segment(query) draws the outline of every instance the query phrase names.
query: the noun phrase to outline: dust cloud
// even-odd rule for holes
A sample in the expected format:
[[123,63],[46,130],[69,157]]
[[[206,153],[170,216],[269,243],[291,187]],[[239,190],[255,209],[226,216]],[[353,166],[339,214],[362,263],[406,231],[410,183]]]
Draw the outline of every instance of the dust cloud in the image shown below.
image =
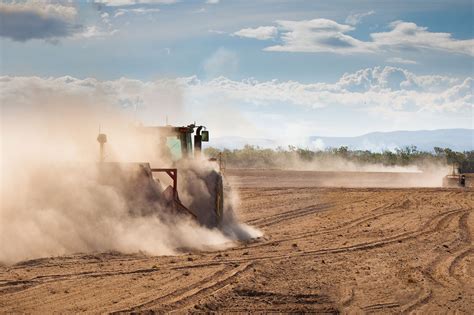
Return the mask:
[[[207,227],[184,215],[171,214],[163,209],[160,203],[148,203],[137,197],[132,202],[114,186],[103,184],[97,180],[100,171],[98,167],[99,153],[96,137],[100,128],[109,138],[106,148],[106,160],[120,162],[150,162],[152,167],[169,167],[163,154],[155,150],[156,144],[134,134],[136,117],[131,118],[130,111],[119,109],[110,96],[99,88],[92,90],[63,90],[59,87],[39,84],[30,84],[20,93],[9,93],[8,86],[3,86],[0,94],[1,116],[1,147],[0,262],[8,264],[27,259],[81,252],[89,252],[114,250],[127,253],[142,252],[154,255],[165,255],[178,254],[182,248],[202,250],[231,247],[234,241],[248,239],[262,235],[259,231],[238,222],[234,212],[235,196],[226,199],[223,224],[220,229]],[[207,213],[205,199],[211,195],[202,177],[217,166],[203,160],[181,165],[178,175],[180,196],[183,204],[197,206],[197,211]],[[173,91],[174,95],[179,95],[180,91]]]
[[[320,187],[350,187],[354,188],[361,187],[394,187],[398,188],[421,187],[442,187],[443,177],[451,172],[451,168],[445,163],[436,163],[432,161],[422,161],[415,164],[404,166],[390,166],[373,163],[359,163],[342,157],[330,156],[315,157],[310,161],[302,159],[295,153],[283,155],[276,154],[272,160],[255,160],[254,162],[242,164],[242,162],[227,165],[231,172],[233,185],[240,186],[245,184],[235,177],[240,173],[255,176],[255,183],[247,180],[245,186],[259,185],[268,186],[267,179],[271,183],[277,180],[279,185],[287,187],[305,185]],[[272,170],[280,171],[278,178],[271,180],[274,176]],[[261,175],[261,180],[257,179]]]
[[347,176],[328,176],[328,180],[324,182],[324,186],[355,187],[397,187],[401,188],[406,187],[441,187],[445,175],[449,173],[449,167],[446,163],[423,162],[417,165],[397,166],[392,166],[374,163],[359,163],[342,158],[334,157],[330,159],[321,159],[310,162],[300,161],[296,163],[294,169],[302,171],[311,171],[330,172],[343,174],[352,173]]

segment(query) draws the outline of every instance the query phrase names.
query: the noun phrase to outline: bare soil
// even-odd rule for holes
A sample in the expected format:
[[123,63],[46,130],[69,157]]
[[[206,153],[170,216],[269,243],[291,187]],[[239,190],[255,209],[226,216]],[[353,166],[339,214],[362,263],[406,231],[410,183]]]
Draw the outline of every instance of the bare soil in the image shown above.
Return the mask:
[[[239,171],[228,171],[229,178],[240,194],[239,213],[241,220],[262,230],[264,237],[222,251],[186,252],[178,256],[149,256],[142,254],[98,253],[45,258],[21,262],[12,266],[0,266],[0,313],[23,312],[31,313],[72,312],[208,311],[299,312],[333,313],[346,312],[373,313],[443,313],[456,311],[469,314],[474,310],[474,189],[416,188],[354,188],[324,187],[334,174],[273,171]],[[388,177],[407,175],[346,173],[344,179],[355,183],[366,175],[375,180],[366,185],[387,182]]]

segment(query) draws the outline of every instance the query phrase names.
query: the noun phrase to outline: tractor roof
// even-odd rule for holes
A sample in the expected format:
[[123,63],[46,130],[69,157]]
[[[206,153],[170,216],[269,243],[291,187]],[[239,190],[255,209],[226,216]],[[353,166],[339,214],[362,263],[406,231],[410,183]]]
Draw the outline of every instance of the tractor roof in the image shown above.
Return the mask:
[[146,133],[157,133],[161,135],[175,135],[181,133],[193,133],[195,128],[194,124],[186,126],[173,126],[169,125],[165,126],[142,126],[138,127],[139,130]]

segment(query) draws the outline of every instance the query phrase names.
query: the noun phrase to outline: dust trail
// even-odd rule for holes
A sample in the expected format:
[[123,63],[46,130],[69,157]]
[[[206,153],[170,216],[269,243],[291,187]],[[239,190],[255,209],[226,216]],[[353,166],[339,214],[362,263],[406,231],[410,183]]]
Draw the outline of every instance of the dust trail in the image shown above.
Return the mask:
[[[165,167],[168,162],[145,137],[137,137],[131,123],[135,123],[127,110],[119,110],[115,98],[102,89],[78,86],[72,89],[64,87],[68,82],[51,82],[39,79],[25,83],[20,80],[2,78],[0,82],[1,128],[0,262],[11,263],[26,259],[81,252],[116,250],[124,252],[142,251],[153,255],[176,254],[179,248],[206,249],[232,246],[232,241],[257,236],[261,233],[237,222],[232,201],[227,202],[224,217],[225,224],[222,230],[208,228],[185,216],[169,215],[157,204],[139,203],[132,205],[150,214],[145,216],[130,211],[130,201],[113,186],[101,184],[98,180],[98,146],[96,139],[99,125],[108,135],[107,160],[121,162],[150,162],[152,166]],[[180,175],[180,189],[183,202],[192,202],[200,207],[198,211],[207,212],[205,204],[199,201],[210,195],[201,176],[190,176],[192,170],[202,172],[211,169],[213,165],[202,162],[199,168],[190,164],[182,165],[183,171]],[[179,95],[180,90],[173,90],[171,95]]]
[[[394,165],[385,165],[381,163],[358,162],[350,159],[330,154],[319,156],[315,156],[310,159],[303,159],[296,152],[274,151],[263,157],[256,150],[244,155],[242,159],[236,159],[233,155],[227,165],[229,169],[234,169],[234,173],[238,173],[239,169],[255,170],[255,175],[260,171],[276,169],[284,171],[298,171],[290,174],[304,174],[315,177],[314,185],[318,186],[339,187],[442,187],[443,177],[451,172],[451,167],[445,162],[438,162],[429,160],[417,161],[417,163],[404,166]],[[282,172],[282,182],[287,180]]]

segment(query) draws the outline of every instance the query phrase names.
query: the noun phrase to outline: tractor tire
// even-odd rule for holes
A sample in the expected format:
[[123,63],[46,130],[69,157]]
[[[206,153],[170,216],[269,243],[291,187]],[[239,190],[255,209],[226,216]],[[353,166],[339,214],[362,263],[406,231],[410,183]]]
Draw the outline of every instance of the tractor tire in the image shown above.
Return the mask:
[[223,178],[220,172],[213,170],[188,169],[181,172],[181,180],[180,196],[185,196],[181,192],[184,192],[192,198],[186,203],[186,199],[182,200],[184,205],[196,214],[197,220],[200,224],[209,228],[218,228],[222,222],[224,207],[224,191]]
[[207,225],[212,228],[219,227],[222,222],[224,206],[224,188],[222,175],[219,172],[213,171],[206,177],[206,183],[210,196],[210,204],[212,208],[208,209],[209,213]]

